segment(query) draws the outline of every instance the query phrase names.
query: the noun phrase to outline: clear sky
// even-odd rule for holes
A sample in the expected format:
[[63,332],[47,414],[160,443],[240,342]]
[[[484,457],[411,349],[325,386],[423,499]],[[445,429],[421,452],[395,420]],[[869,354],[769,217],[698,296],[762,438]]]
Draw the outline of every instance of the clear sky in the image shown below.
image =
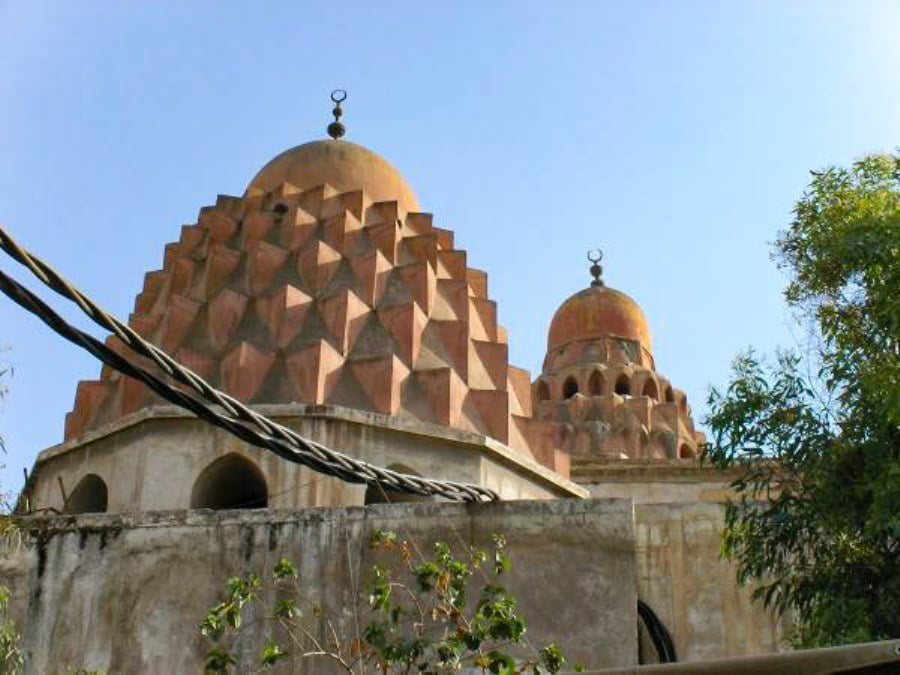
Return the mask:
[[[161,267],[163,247],[219,193],[240,195],[255,172],[277,152],[323,135],[329,116],[328,91],[339,86],[349,91],[345,119],[349,138],[381,153],[402,170],[437,225],[455,230],[457,246],[468,251],[469,265],[489,271],[491,292],[510,335],[510,362],[539,373],[550,318],[562,300],[588,283],[586,248],[603,247],[606,283],[634,296],[650,319],[658,370],[688,392],[696,418],[702,417],[709,385],[725,383],[733,355],[750,344],[769,352],[796,339],[780,295],[784,280],[770,259],[770,243],[790,221],[792,205],[808,181],[808,171],[900,145],[900,2],[599,2],[498,1],[494,2],[128,2],[0,0],[0,223],[113,313],[126,319],[146,272]],[[78,379],[97,378],[100,366],[0,296],[0,359],[16,369],[0,412],[0,433],[9,445],[0,485],[17,490],[37,451],[59,442]],[[0,268],[24,280],[25,270],[2,258]]]

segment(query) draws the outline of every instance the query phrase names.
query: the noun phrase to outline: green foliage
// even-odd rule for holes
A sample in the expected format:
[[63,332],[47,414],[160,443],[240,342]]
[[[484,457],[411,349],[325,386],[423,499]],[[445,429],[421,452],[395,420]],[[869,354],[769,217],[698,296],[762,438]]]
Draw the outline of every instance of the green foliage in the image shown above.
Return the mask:
[[24,664],[24,655],[20,647],[21,638],[15,624],[8,614],[10,593],[7,588],[0,586],[0,673],[7,673],[12,674],[20,672]]
[[752,351],[737,357],[731,381],[725,391],[711,390],[707,421],[714,436],[704,455],[718,467],[737,472],[732,484],[737,496],[727,509],[722,552],[737,561],[739,578],[757,585],[756,596],[780,612],[792,610],[798,646],[815,646],[900,637],[900,156],[871,156],[846,169],[832,168],[816,174],[796,208],[793,222],[776,243],[776,260],[791,277],[785,297],[807,329],[810,344],[806,354],[782,353],[772,365],[758,359]]
[[[288,658],[326,658],[349,673],[364,673],[368,669],[380,673],[449,672],[468,667],[495,674],[534,673],[557,673],[566,662],[563,652],[554,643],[546,646],[521,662],[506,650],[515,645],[525,646],[526,623],[517,611],[516,600],[500,582],[511,566],[504,537],[495,534],[491,551],[470,550],[464,558],[456,557],[450,547],[441,541],[435,544],[431,555],[416,560],[408,542],[399,540],[394,532],[374,531],[369,546],[384,563],[372,566],[367,590],[368,606],[354,617],[360,633],[342,637],[326,611],[300,593],[295,565],[284,559],[277,562],[265,589],[259,575],[228,579],[225,599],[210,609],[199,628],[214,644],[207,654],[207,672],[222,673],[234,672],[242,658],[236,648],[243,626],[241,614],[251,603],[263,603],[268,639],[256,661],[258,670],[264,670]],[[472,581],[477,578],[483,582],[471,601]]]

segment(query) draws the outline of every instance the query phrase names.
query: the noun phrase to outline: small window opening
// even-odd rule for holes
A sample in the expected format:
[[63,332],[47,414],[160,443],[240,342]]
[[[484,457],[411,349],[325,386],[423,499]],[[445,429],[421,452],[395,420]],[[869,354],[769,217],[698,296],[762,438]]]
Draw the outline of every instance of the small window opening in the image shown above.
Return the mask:
[[578,393],[579,389],[577,381],[574,376],[570,376],[565,380],[563,388],[563,398],[566,399],[570,398]]
[[81,479],[67,500],[65,511],[70,514],[103,513],[107,511],[108,503],[108,491],[105,483],[97,474],[88,474]]
[[546,401],[550,400],[550,393],[549,386],[546,381],[543,380],[538,383],[537,388],[537,397],[538,401]]
[[288,206],[283,203],[277,203],[273,208],[274,213],[279,217],[284,215],[288,210]]
[[599,371],[594,371],[591,375],[588,382],[588,389],[591,395],[601,395],[603,388],[603,377]]
[[685,443],[686,444],[682,444],[679,450],[679,458],[690,458],[694,457],[694,451],[689,445]]
[[[391,491],[377,485],[369,485],[366,490],[364,500],[365,505],[388,503],[401,503],[424,502],[432,501],[431,497],[409,493],[397,492]],[[393,464],[386,468],[397,472],[416,476],[420,476],[419,473],[402,464]]]
[[204,508],[216,510],[237,509],[252,509],[265,508],[268,503],[268,492],[265,479],[259,468],[247,458],[236,454],[229,454],[214,461],[201,472],[194,485],[191,497],[191,508]]
[[672,403],[675,401],[674,392],[671,386],[667,386],[665,390],[665,403]]
[[619,395],[630,395],[631,390],[630,387],[630,383],[629,379],[627,375],[623,373],[618,378],[615,384],[615,393]]
[[657,400],[658,398],[658,389],[655,381],[651,378],[648,378],[643,387],[642,395]]

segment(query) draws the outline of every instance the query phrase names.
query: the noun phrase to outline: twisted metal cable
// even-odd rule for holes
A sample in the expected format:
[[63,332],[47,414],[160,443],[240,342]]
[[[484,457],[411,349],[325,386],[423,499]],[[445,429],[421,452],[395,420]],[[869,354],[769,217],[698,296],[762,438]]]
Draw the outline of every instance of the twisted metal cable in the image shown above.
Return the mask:
[[0,271],[0,291],[22,307],[39,318],[61,336],[84,349],[114,369],[142,382],[165,399],[226,430],[248,443],[274,452],[283,458],[349,482],[376,485],[394,492],[405,492],[428,496],[439,496],[457,501],[492,501],[500,498],[495,492],[481,486],[429,479],[385,469],[347,456],[301,436],[292,430],[269,419],[215,388],[106,312],[66,281],[46,263],[27,253],[0,227],[0,248],[26,267],[48,287],[74,302],[97,324],[112,331],[134,352],[150,359],[174,380],[188,387],[208,402],[223,409],[224,415],[201,401],[170,385],[143,368],[128,361],[94,337],[75,328],[67,323],[38,297]]

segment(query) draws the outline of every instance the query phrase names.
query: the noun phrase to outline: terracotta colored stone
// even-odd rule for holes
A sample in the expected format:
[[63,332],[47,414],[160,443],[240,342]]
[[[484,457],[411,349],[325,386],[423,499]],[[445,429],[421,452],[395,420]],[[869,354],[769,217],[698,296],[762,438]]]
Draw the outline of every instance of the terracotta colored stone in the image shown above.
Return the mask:
[[209,299],[220,291],[237,267],[241,257],[240,252],[233,250],[222,244],[216,244],[210,248],[208,256],[205,261],[202,273],[196,287],[193,289],[192,296],[199,300]]
[[366,225],[364,229],[366,234],[375,247],[394,265],[398,260],[398,249],[402,236],[400,228],[396,222],[384,222],[373,225]]
[[405,365],[394,355],[352,361],[348,364],[362,387],[370,402],[371,409],[380,413],[393,415],[399,413],[402,387],[409,374],[409,368]]
[[396,272],[412,295],[413,299],[426,314],[430,314],[433,306],[437,287],[437,279],[433,268],[429,266],[427,262],[419,262],[396,268]]
[[225,348],[228,344],[231,336],[243,317],[248,301],[246,296],[230,289],[223,289],[210,303],[207,318],[207,329],[210,343],[217,351]]
[[293,214],[284,218],[279,227],[279,240],[282,247],[290,251],[296,251],[302,248],[315,233],[319,226],[317,219],[299,206],[296,206]]
[[341,353],[348,354],[352,348],[371,310],[355,293],[348,289],[337,294],[318,301],[317,306],[327,326],[339,345]]
[[256,302],[256,310],[260,318],[267,328],[271,337],[279,348],[287,346],[300,332],[309,309],[312,305],[313,299],[302,291],[291,285],[285,285],[272,294],[264,298],[258,298]]
[[386,288],[392,268],[391,264],[379,250],[370,250],[364,254],[350,258],[350,264],[357,282],[356,287],[359,295],[368,305],[373,307],[379,304]]
[[245,248],[251,244],[265,239],[274,225],[273,214],[264,212],[254,212],[245,216],[241,225],[241,230],[242,246]]
[[433,222],[433,216],[431,213],[419,212],[414,212],[406,214],[405,224],[407,229],[415,235],[430,235],[434,233]]
[[430,268],[437,270],[438,251],[437,246],[437,237],[432,233],[427,234],[411,236],[403,238],[401,245],[404,251],[402,258],[403,264],[425,261],[432,267]]
[[247,256],[246,279],[246,285],[251,294],[257,295],[263,292],[271,283],[280,269],[286,262],[289,255],[288,251],[263,241],[257,241],[249,245]]
[[344,360],[341,354],[325,341],[321,340],[306,347],[288,356],[285,360],[287,368],[298,393],[297,400],[317,404],[323,404],[337,383]]
[[228,241],[237,231],[237,224],[233,218],[219,210],[202,210],[199,221],[200,226],[207,228],[209,232],[209,238],[211,242],[220,243]]
[[468,268],[466,271],[466,278],[469,284],[470,296],[481,299],[487,299],[488,293],[488,277],[485,271]]
[[297,259],[298,265],[298,270],[308,289],[314,295],[327,285],[338,268],[341,258],[341,254],[323,241],[317,240],[300,252]]
[[369,206],[365,213],[364,222],[364,226],[372,226],[387,223],[396,224],[400,218],[401,213],[397,200],[379,201],[374,203]]
[[421,347],[422,337],[427,321],[427,317],[418,304],[411,302],[404,305],[398,305],[377,309],[378,318],[394,338],[398,347],[398,354],[403,362],[410,366],[415,363],[418,358]]
[[485,429],[486,434],[503,442],[507,441],[509,432],[508,427],[509,422],[508,397],[505,391],[483,390],[470,389],[467,395],[468,399],[477,410]]
[[465,281],[468,287],[466,259],[467,260],[466,252],[458,250],[441,250],[438,254],[438,275],[439,279],[451,279]]
[[475,389],[489,389],[506,392],[508,370],[508,362],[507,358],[508,346],[500,343],[475,340],[470,340],[470,350],[468,359],[469,371],[468,382],[469,386]]
[[437,423],[453,426],[458,422],[462,411],[462,405],[467,389],[465,383],[452,368],[442,368],[426,371],[419,371],[413,374],[425,395],[435,415]]
[[154,341],[166,352],[173,353],[182,341],[198,312],[200,305],[195,301],[183,295],[176,294],[171,296],[169,304],[157,330]]
[[247,342],[241,342],[222,361],[220,365],[221,382],[224,390],[239,400],[247,402],[251,401],[263,383],[270,367],[275,360],[275,356],[273,352],[264,351]]
[[77,438],[86,429],[93,418],[102,402],[114,386],[111,381],[96,380],[79,381],[76,391],[75,405],[71,414],[67,416],[65,424],[65,439]]

